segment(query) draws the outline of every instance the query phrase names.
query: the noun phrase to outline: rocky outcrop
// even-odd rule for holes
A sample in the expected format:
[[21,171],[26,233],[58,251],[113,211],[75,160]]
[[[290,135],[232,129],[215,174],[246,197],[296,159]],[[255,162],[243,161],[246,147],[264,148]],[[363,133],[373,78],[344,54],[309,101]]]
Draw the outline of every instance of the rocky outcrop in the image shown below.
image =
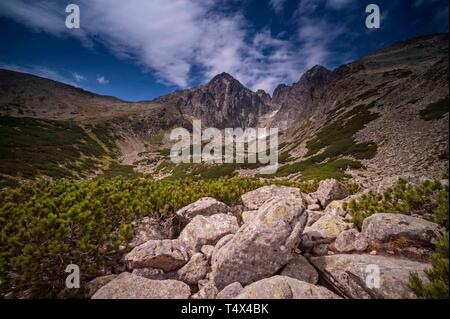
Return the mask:
[[263,205],[259,210],[257,216],[241,227],[238,232],[213,255],[212,268],[212,278],[217,288],[222,289],[229,284],[235,282],[246,284],[262,279],[273,274],[293,258],[292,252],[298,244],[307,219],[304,206],[287,200],[273,200]]
[[319,257],[313,257],[309,260],[318,270],[323,279],[336,291],[344,297],[358,299],[393,299],[409,297],[413,298],[414,296],[408,287],[408,279],[411,272],[417,272],[424,281],[425,279],[424,270],[430,267],[430,265],[413,261],[391,257],[368,255],[359,255],[355,254],[347,255],[338,255]]
[[191,295],[191,291],[188,285],[179,281],[169,280],[159,281],[161,280],[151,280],[128,273],[122,273],[116,278],[101,288],[93,295],[92,299],[187,299]]
[[386,243],[397,240],[410,241],[410,242],[426,246],[433,246],[434,241],[443,234],[442,228],[438,225],[420,218],[417,218],[401,214],[375,214],[365,219],[362,226],[362,234],[374,245]]
[[231,209],[225,204],[213,198],[208,197],[204,197],[193,203],[177,211],[176,214],[177,219],[183,224],[181,225],[186,225],[195,217],[199,215],[205,216],[209,216],[217,214],[224,214],[228,213]]
[[337,181],[333,179],[328,179],[320,182],[319,187],[316,192],[310,194],[314,199],[318,200],[318,201],[323,208],[327,207],[331,202],[335,200],[339,200],[343,199],[349,195],[347,189],[341,184]]
[[166,272],[169,272],[179,268],[186,264],[189,260],[189,255],[185,245],[180,240],[151,240],[135,248],[125,256],[125,261],[129,269],[142,268],[155,268],[160,269]]
[[241,199],[245,207],[249,210],[257,210],[266,202],[270,200],[277,199],[281,199],[288,200],[294,202],[299,204],[297,205],[304,205],[304,199],[300,189],[292,187],[280,186],[271,185],[262,187],[255,190],[242,195]]
[[315,268],[310,264],[306,258],[301,255],[296,255],[283,269],[280,274],[281,276],[285,276],[299,280],[305,282],[312,284],[318,284],[319,276]]
[[324,287],[317,286],[285,276],[275,276],[269,278],[263,279],[247,286],[244,289],[235,299],[338,299],[341,298]]
[[236,233],[238,231],[239,227],[236,217],[224,214],[217,214],[210,216],[203,216],[199,215],[193,218],[191,222],[183,229],[179,236],[178,240],[184,244],[190,255],[200,251],[203,245],[214,245],[223,237],[227,235]]

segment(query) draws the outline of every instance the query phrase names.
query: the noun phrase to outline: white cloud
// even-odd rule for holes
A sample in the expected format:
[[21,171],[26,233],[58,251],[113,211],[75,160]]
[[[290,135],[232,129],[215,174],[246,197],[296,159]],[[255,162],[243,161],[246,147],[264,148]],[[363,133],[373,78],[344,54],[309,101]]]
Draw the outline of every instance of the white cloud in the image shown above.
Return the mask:
[[75,71],[72,75],[77,82],[81,82],[86,80],[86,78],[82,75],[81,75],[77,73]]
[[277,13],[281,13],[283,11],[286,0],[270,0],[269,3],[270,7]]
[[96,81],[100,84],[102,85],[106,85],[109,84],[109,80],[108,80],[103,76],[97,75]]
[[[86,45],[92,43],[94,38],[108,47],[118,58],[131,60],[142,66],[143,70],[152,72],[162,83],[176,85],[183,88],[193,85],[193,69],[202,71],[202,82],[221,72],[228,72],[252,89],[262,88],[270,93],[279,82],[287,83],[296,81],[302,72],[313,63],[323,62],[328,53],[326,46],[329,40],[320,35],[330,33],[330,31],[315,27],[314,23],[302,24],[299,38],[294,37],[289,41],[272,36],[269,30],[262,30],[255,35],[243,15],[238,12],[218,9],[223,8],[224,0],[127,0],[78,0],[82,15],[81,28],[77,34],[74,30],[65,29],[64,9],[49,1],[1,0],[0,5],[0,15],[7,16],[27,25],[31,28],[59,36],[74,36]],[[318,0],[301,0],[298,11],[307,12],[314,11],[318,5]],[[284,0],[271,0],[271,4],[274,10],[281,10]]]

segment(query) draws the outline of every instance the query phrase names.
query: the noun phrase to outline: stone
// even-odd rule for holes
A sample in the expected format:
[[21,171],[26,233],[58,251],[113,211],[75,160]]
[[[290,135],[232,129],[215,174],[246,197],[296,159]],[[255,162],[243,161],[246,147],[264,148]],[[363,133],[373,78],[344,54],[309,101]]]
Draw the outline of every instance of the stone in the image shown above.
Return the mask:
[[247,222],[258,213],[258,210],[254,210],[250,211],[244,211],[241,216],[243,223],[245,223]]
[[162,220],[154,218],[146,217],[141,220],[137,222],[134,228],[135,236],[128,245],[134,248],[150,240],[174,239],[177,234],[177,228],[174,224],[172,219]]
[[224,214],[217,214],[210,216],[201,216],[201,215],[194,217],[190,223],[183,229],[179,236],[178,240],[184,243],[190,255],[200,251],[203,245],[215,245],[223,237],[227,235],[236,233],[238,231],[239,227],[236,217]]
[[345,217],[347,215],[347,211],[342,208],[342,204],[345,202],[341,200],[334,200],[325,207],[324,213],[328,215],[335,216]]
[[300,240],[300,236],[305,226],[307,219],[304,205],[299,205],[299,203],[286,200],[275,199],[264,204],[260,209],[256,217],[242,226],[235,235],[213,254],[212,265],[212,278],[217,288],[222,289],[230,283],[239,282],[244,285],[272,275],[292,259],[292,252],[297,247]]
[[371,244],[380,244],[398,240],[408,241],[427,246],[433,245],[436,239],[443,235],[443,230],[441,226],[430,221],[401,214],[393,214],[381,213],[370,216],[364,220],[361,233],[366,237]]
[[142,268],[154,268],[161,269],[165,272],[169,272],[177,269],[186,264],[189,260],[189,256],[184,244],[178,240],[151,240],[135,248],[125,256],[125,261],[129,269]]
[[209,245],[204,245],[203,247],[202,245],[201,251],[205,256],[209,264],[210,262],[211,264],[211,260],[213,252],[215,248],[215,246]]
[[205,256],[201,253],[195,253],[191,258],[189,262],[180,269],[178,270],[177,275],[178,280],[182,281],[190,285],[197,285],[198,281],[205,278],[208,271],[209,265],[207,260]]
[[316,222],[311,226],[306,228],[304,232],[306,233],[312,231],[319,233],[323,238],[328,239],[336,239],[338,235],[344,231],[349,229],[353,227],[353,224],[346,222],[342,217],[329,215],[324,215]]
[[232,283],[227,286],[218,293],[216,299],[232,299],[239,295],[243,290],[244,289],[240,283],[239,282],[235,282],[233,283]]
[[[408,287],[408,279],[411,272],[417,272],[422,279],[425,279],[424,269],[429,269],[430,265],[409,260],[375,255],[341,254],[321,257],[313,257],[309,260],[318,270],[321,276],[340,294],[348,298],[357,299],[390,299],[411,298],[415,297]],[[379,282],[377,282],[376,276],[379,272]]]
[[321,205],[316,204],[312,204],[307,206],[307,210],[312,211],[320,211],[322,210],[320,206]]
[[188,224],[195,216],[209,216],[217,214],[226,214],[232,210],[225,204],[213,198],[208,197],[204,197],[193,203],[181,209],[176,212],[177,219],[184,225]]
[[292,187],[280,186],[270,185],[272,186],[265,186],[244,194],[241,198],[244,205],[248,210],[258,210],[262,205],[268,201],[275,199],[280,199],[289,200],[296,203],[300,205],[306,205],[303,195],[300,190],[300,189]]
[[140,268],[132,270],[132,274],[149,279],[156,280],[176,279],[176,272],[165,273],[163,270],[154,268]]
[[213,264],[215,260],[219,250],[234,237],[234,234],[230,234],[226,236],[225,236],[219,240],[214,248],[213,253],[211,259],[211,264]]
[[335,200],[340,200],[346,198],[349,194],[346,188],[340,183],[334,179],[328,179],[320,182],[318,189],[316,192],[310,194],[313,198],[317,200],[320,204],[324,208],[328,206],[328,204]]
[[122,273],[116,278],[101,288],[93,295],[92,299],[187,299],[191,296],[191,291],[188,285],[182,282],[173,280],[152,280],[129,273]]
[[314,285],[292,278],[284,276],[275,276],[269,278],[263,279],[246,286],[242,292],[233,299],[339,299],[341,298],[324,287]]
[[324,216],[324,213],[321,211],[313,211],[307,210],[308,217],[307,224],[308,227],[313,225],[316,222],[322,217]]
[[313,284],[317,284],[318,280],[319,280],[319,276],[317,272],[314,267],[310,264],[306,258],[301,255],[296,255],[283,269],[280,274],[281,276],[285,276],[293,278],[302,281]]
[[117,278],[117,275],[113,274],[109,275],[98,277],[90,281],[86,284],[85,293],[85,297],[87,298],[91,298],[99,289],[107,284],[116,278]]
[[329,245],[327,244],[318,244],[313,247],[312,251],[311,251],[314,256],[324,256],[328,254],[328,249]]
[[368,243],[365,237],[359,232],[355,229],[351,229],[341,233],[337,238],[334,244],[336,250],[342,253],[357,252],[361,252],[365,251],[368,247]]
[[190,298],[195,299],[216,299],[216,297],[219,291],[218,290],[214,285],[214,283],[210,281],[207,282],[209,283],[204,284],[200,290]]

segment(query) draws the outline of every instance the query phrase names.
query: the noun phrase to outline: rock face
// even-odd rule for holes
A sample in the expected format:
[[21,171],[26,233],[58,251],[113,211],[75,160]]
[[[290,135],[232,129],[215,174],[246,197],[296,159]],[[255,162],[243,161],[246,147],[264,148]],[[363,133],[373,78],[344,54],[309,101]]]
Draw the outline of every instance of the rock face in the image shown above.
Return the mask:
[[117,275],[113,274],[109,275],[107,275],[99,277],[96,278],[87,283],[85,297],[90,298],[102,287],[104,286],[116,278],[117,278]]
[[277,199],[283,199],[298,203],[300,205],[304,205],[304,199],[300,189],[292,187],[278,186],[271,185],[273,186],[265,186],[248,193],[244,194],[241,198],[244,205],[248,210],[257,210],[266,202],[270,200]]
[[440,237],[443,234],[440,226],[434,223],[422,219],[400,214],[388,214],[383,213],[379,214],[375,214],[365,219],[362,228],[362,234],[371,242],[375,244],[380,243],[384,243],[398,239],[403,239],[418,243],[427,246],[432,246],[436,238]]
[[258,281],[247,286],[244,289],[235,299],[339,299],[340,297],[322,286],[317,286],[288,277],[282,276],[275,276]]
[[305,282],[313,284],[317,284],[318,280],[319,280],[319,276],[317,272],[314,267],[310,264],[306,258],[301,255],[297,255],[285,266],[280,274],[281,276],[285,276],[299,280]]
[[164,221],[148,217],[146,217],[139,221],[135,227],[135,236],[130,243],[130,247],[135,247],[140,245],[150,240],[154,240],[173,239],[176,237],[176,228],[173,223],[171,219]]
[[408,297],[412,298],[414,297],[407,284],[410,272],[416,272],[420,275],[422,279],[425,279],[424,270],[430,267],[430,265],[398,258],[370,255],[356,255],[358,254],[344,255],[337,255],[311,258],[310,261],[317,269],[326,282],[342,295],[348,298],[361,299],[369,299],[373,298],[388,299],[394,299]]
[[292,252],[297,246],[300,240],[300,236],[305,226],[307,218],[304,206],[285,200],[273,200],[263,205],[259,210],[258,215],[242,226],[236,234],[217,251],[213,254],[212,267],[212,278],[217,288],[222,289],[230,283],[239,282],[244,285],[264,278],[273,274],[293,258]]
[[223,290],[219,292],[216,298],[219,299],[230,299],[234,298],[240,294],[243,290],[244,289],[240,283],[236,282],[231,284],[230,284],[223,289]]
[[210,216],[201,216],[199,215],[193,218],[191,222],[183,229],[179,236],[178,240],[184,243],[190,255],[200,251],[203,245],[214,245],[223,237],[227,235],[236,233],[238,231],[239,227],[236,217],[224,214],[218,214]]
[[155,268],[160,269],[166,272],[169,272],[179,268],[186,264],[189,260],[189,256],[184,244],[178,240],[152,240],[133,249],[130,253],[125,256],[125,262],[130,269],[141,268]]
[[182,281],[190,285],[195,285],[200,281],[198,280],[204,279],[207,273],[209,267],[208,262],[205,256],[201,253],[195,253],[192,257],[188,263],[178,270],[177,275],[178,280]]
[[151,280],[128,273],[123,273],[100,289],[93,295],[92,299],[188,299],[191,294],[190,287],[186,284],[178,281],[170,280],[158,281],[160,280]]
[[230,211],[230,208],[225,204],[213,198],[208,197],[204,197],[193,203],[181,209],[176,212],[177,219],[184,225],[188,224],[195,216],[201,215],[205,216],[209,216],[217,214],[225,214]]
[[333,179],[328,179],[320,182],[318,190],[310,195],[314,198],[318,200],[322,207],[327,207],[331,202],[335,200],[339,200],[343,199],[349,195],[347,189],[341,184],[337,181]]
[[361,252],[365,251],[368,247],[368,243],[365,237],[355,229],[351,229],[341,233],[337,238],[334,244],[337,251],[343,253],[347,253],[355,251],[356,252]]

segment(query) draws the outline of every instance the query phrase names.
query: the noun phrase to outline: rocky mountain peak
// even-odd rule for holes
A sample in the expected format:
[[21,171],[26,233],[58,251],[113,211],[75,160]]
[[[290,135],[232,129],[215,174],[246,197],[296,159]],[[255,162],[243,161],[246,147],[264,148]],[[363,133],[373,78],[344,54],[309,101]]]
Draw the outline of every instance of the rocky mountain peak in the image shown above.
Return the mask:
[[332,72],[326,68],[320,65],[316,65],[304,73],[297,84],[310,86],[313,87],[325,84],[331,78]]
[[231,84],[234,86],[238,86],[241,88],[245,88],[240,82],[231,75],[229,73],[223,72],[213,77],[206,85],[209,86],[213,86],[223,84]]

